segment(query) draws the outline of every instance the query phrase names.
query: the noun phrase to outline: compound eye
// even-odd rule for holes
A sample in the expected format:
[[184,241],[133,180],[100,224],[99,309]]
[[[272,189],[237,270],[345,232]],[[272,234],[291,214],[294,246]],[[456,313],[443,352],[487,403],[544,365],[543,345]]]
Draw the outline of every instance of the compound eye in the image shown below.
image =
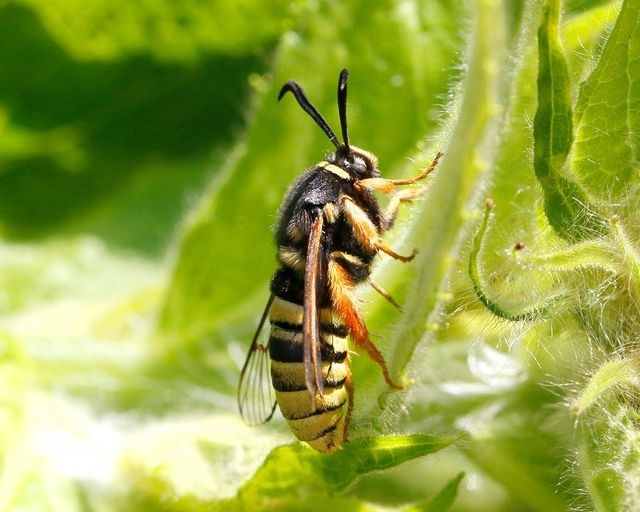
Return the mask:
[[367,165],[364,159],[359,156],[354,156],[352,165],[352,169],[358,174],[359,174],[363,175],[367,173]]

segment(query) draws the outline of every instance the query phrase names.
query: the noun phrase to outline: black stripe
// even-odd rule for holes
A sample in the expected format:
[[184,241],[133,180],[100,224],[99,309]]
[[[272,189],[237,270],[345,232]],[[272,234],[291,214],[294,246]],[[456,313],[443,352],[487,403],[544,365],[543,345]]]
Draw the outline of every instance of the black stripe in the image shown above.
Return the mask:
[[[363,261],[358,256],[352,255],[360,260],[360,262],[355,262],[343,256],[337,255],[336,258],[340,263],[340,264],[347,272],[351,280],[355,282],[360,282],[367,279],[371,273],[371,261]],[[343,254],[349,256],[348,252]]]
[[321,350],[321,357],[323,362],[327,361],[333,363],[343,363],[346,359],[348,354],[347,351],[336,351],[329,345],[324,345],[323,348],[325,347],[330,350],[327,350],[327,354],[325,357],[325,351]]
[[[272,383],[275,390],[281,392],[291,392],[308,390],[303,379],[300,383],[295,383],[283,381],[280,375],[272,370]],[[346,378],[343,378],[337,381],[328,379],[324,379],[324,388],[339,388],[345,385]]]
[[[269,342],[269,353],[271,360],[285,363],[302,362],[304,359],[304,348],[303,343],[297,343],[280,339],[271,335]],[[333,347],[326,343],[321,343],[321,361],[342,363],[347,356],[347,351],[335,351]]]
[[302,332],[302,324],[294,324],[289,322],[277,320],[270,320],[271,325],[287,331],[294,332]]
[[304,282],[297,276],[293,270],[286,267],[282,267],[276,271],[272,279],[270,290],[280,299],[300,305],[303,305],[304,286]]
[[329,406],[322,406],[307,414],[300,416],[288,416],[284,413],[287,411],[283,411],[283,416],[288,419],[295,420],[308,418],[339,409],[346,403],[346,396],[344,400],[338,404],[336,404]]
[[342,418],[342,416],[339,416],[335,423],[331,424],[330,426],[326,428],[322,431],[316,436],[311,439],[305,439],[305,442],[313,441],[318,439],[330,433],[331,432],[336,430],[338,424]]
[[[344,325],[325,324],[321,324],[320,329],[322,334],[325,334],[339,337],[344,338],[348,335],[348,331]],[[302,332],[302,325],[290,323],[285,321],[275,320],[276,321],[271,321],[271,325],[275,326],[283,330],[294,332]]]
[[269,353],[271,360],[285,363],[302,362],[304,358],[304,351],[303,344],[282,340],[276,337],[271,336],[269,339]]
[[320,329],[322,334],[327,334],[339,337],[344,338],[348,335],[347,327],[343,325],[325,324],[321,324]]

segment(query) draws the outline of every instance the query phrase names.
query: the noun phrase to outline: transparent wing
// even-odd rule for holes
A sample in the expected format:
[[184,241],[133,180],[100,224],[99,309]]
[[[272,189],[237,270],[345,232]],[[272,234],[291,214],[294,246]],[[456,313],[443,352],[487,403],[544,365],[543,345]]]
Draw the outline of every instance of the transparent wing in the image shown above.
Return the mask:
[[273,415],[276,406],[275,393],[271,384],[270,363],[268,349],[269,331],[263,329],[275,296],[272,294],[268,301],[246,358],[240,377],[237,400],[241,416],[246,423],[253,426],[267,422]]

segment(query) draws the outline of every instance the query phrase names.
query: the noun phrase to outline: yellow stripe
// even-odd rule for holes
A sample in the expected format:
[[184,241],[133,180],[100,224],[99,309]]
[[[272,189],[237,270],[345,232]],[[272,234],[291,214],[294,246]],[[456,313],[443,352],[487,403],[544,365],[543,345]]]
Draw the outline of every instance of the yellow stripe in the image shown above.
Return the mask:
[[344,323],[336,311],[331,308],[325,308],[320,310],[320,324],[331,324],[340,326],[344,325]]
[[297,250],[292,248],[286,247],[281,247],[278,252],[278,260],[282,265],[301,272],[304,271],[305,267],[306,260],[304,256]]
[[[271,336],[287,343],[294,344],[301,344],[303,341],[303,335],[301,331],[292,331],[281,328],[277,326],[272,326],[270,336]],[[348,344],[345,338],[329,334],[321,331],[322,340],[333,348],[335,352],[344,352],[348,351]]]
[[299,419],[292,419],[287,421],[297,438],[303,441],[308,441],[317,438],[320,433],[335,424],[338,424],[344,413],[344,408],[340,408],[332,411],[328,411],[311,417]]
[[341,446],[344,440],[344,417],[339,420],[336,429],[329,432],[320,438],[307,442],[312,448],[321,453],[328,453],[333,452]]
[[[276,297],[270,309],[270,320],[275,321],[285,322],[295,325],[302,325],[303,321],[303,306],[285,300],[278,297]],[[320,323],[327,324],[342,325],[343,323],[337,313],[331,308],[323,308],[320,312]]]
[[305,234],[299,223],[294,222],[290,222],[287,227],[286,231],[292,242],[300,242],[305,239]]
[[273,321],[285,322],[296,325],[302,325],[303,317],[303,307],[300,305],[276,297],[270,309],[270,319]]
[[[277,374],[279,380],[293,387],[302,387],[305,383],[305,370],[303,362],[290,363],[286,363],[275,361],[271,361],[271,369],[272,373]],[[346,362],[338,363],[322,362],[322,373],[324,381],[328,380],[328,373],[331,381],[340,381],[346,378],[348,374],[348,368]]]
[[339,251],[334,251],[330,253],[331,257],[335,259],[341,259],[355,266],[365,266],[364,262],[358,257],[354,255],[345,252]]
[[338,176],[343,179],[347,180],[351,180],[351,177],[348,172],[341,168],[333,164],[326,161],[323,161],[318,164],[318,167],[324,168],[326,170]]
[[344,386],[337,388],[327,388],[321,397],[316,397],[315,406],[313,406],[310,393],[306,390],[289,392],[280,392],[276,391],[276,397],[282,413],[285,418],[290,419],[294,419],[308,417],[320,410],[325,409],[332,409],[336,410],[344,404],[347,398],[347,394]]
[[342,338],[334,335],[329,335],[322,332],[322,337],[324,342],[332,346],[335,352],[348,352],[348,344],[346,338]]

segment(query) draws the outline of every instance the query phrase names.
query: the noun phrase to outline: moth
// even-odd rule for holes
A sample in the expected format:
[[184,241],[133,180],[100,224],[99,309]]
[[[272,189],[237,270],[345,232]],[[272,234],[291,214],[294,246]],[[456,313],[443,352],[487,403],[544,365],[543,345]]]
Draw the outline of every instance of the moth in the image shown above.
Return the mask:
[[[386,382],[392,389],[403,390],[402,385],[392,379],[383,356],[371,340],[354,295],[357,285],[367,282],[389,302],[398,307],[392,297],[370,278],[375,257],[381,252],[403,262],[412,260],[416,252],[406,256],[399,254],[385,244],[381,236],[393,226],[401,203],[411,201],[421,192],[418,188],[398,190],[403,185],[413,185],[424,179],[434,170],[441,155],[437,154],[429,168],[413,178],[392,180],[380,177],[377,158],[371,153],[350,144],[347,126],[347,92],[348,70],[342,69],[338,84],[338,107],[342,136],[342,143],[296,81],[289,81],[280,90],[278,101],[287,93],[292,93],[300,106],[325,133],[335,148],[325,159],[303,173],[289,189],[280,208],[276,238],[279,267],[271,281],[271,294],[250,347],[241,375],[238,390],[238,403],[242,418],[251,426],[271,419],[277,404],[297,438],[323,453],[332,452],[348,440],[349,423],[354,405],[354,394],[347,337],[379,365]],[[373,192],[391,196],[388,206],[383,211]],[[265,342],[260,340],[268,317],[271,330]]]

